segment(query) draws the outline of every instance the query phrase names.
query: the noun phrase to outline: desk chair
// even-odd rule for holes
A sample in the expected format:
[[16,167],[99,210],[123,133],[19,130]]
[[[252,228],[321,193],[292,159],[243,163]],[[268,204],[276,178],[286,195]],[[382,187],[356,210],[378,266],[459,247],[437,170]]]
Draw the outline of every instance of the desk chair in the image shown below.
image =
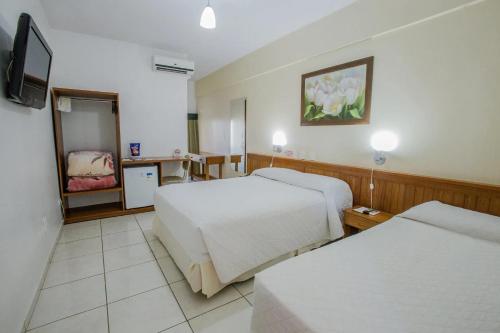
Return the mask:
[[[162,185],[174,184],[179,183],[185,183],[189,181],[189,178],[191,166],[191,158],[190,160],[182,162],[183,174],[182,176],[176,176],[178,175],[172,176],[166,176],[162,178]],[[186,155],[187,158],[190,155]]]

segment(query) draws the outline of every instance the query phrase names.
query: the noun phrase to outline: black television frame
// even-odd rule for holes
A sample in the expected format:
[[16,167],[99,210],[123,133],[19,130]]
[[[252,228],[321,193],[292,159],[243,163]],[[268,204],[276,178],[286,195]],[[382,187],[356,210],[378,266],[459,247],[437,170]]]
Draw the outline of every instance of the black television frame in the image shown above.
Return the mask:
[[[12,59],[8,71],[8,87],[9,99],[14,102],[30,107],[39,109],[43,109],[46,104],[53,54],[51,49],[30,15],[26,13],[22,13],[18,21],[18,25],[14,43],[14,47],[12,53]],[[43,101],[39,100],[37,103],[23,95],[24,81],[24,70],[26,57],[26,53],[28,45],[28,37],[32,29],[46,50],[50,57],[46,80],[47,84],[45,88]]]

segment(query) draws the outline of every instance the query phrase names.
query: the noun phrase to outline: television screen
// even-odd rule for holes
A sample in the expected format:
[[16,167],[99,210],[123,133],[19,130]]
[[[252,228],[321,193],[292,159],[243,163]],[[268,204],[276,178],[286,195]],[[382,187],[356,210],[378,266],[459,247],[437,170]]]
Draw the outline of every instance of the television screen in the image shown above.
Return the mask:
[[41,109],[45,107],[52,56],[52,52],[33,20],[28,14],[23,13],[20,18],[14,44],[13,57],[9,81],[9,92],[11,100],[18,103],[35,108]]

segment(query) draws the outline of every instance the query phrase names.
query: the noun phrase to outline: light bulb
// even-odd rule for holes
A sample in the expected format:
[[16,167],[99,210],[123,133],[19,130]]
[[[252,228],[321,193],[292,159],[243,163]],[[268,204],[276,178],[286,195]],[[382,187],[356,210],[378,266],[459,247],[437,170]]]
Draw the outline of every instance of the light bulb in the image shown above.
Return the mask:
[[287,144],[287,140],[285,135],[282,131],[278,131],[274,133],[273,138],[273,145],[276,146],[284,146]]
[[393,132],[387,131],[380,131],[371,136],[371,147],[376,151],[381,151],[386,152],[391,151],[397,148],[398,144],[398,137]]
[[214,11],[210,4],[207,4],[207,5],[203,11],[201,17],[200,22],[200,26],[206,29],[215,29],[216,27],[216,19]]

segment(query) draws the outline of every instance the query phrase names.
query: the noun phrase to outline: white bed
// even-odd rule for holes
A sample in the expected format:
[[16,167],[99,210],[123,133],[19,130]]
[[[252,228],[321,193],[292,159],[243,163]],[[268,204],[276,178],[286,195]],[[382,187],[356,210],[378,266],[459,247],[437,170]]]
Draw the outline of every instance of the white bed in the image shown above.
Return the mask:
[[287,169],[268,168],[255,171],[252,176],[213,181],[163,186],[158,189],[155,198],[155,208],[157,215],[152,229],[164,244],[195,292],[200,290],[209,297],[229,283],[246,279],[260,270],[286,258],[311,249],[343,235],[341,217],[343,209],[352,205],[352,193],[346,183],[336,178],[307,174]]
[[379,226],[343,240],[281,263],[256,275],[254,290],[254,311],[252,321],[252,331],[256,333],[271,332],[340,332],[344,333],[383,332],[438,332],[442,333],[479,332],[500,332],[500,218],[445,205],[438,202],[430,202],[415,207]]

